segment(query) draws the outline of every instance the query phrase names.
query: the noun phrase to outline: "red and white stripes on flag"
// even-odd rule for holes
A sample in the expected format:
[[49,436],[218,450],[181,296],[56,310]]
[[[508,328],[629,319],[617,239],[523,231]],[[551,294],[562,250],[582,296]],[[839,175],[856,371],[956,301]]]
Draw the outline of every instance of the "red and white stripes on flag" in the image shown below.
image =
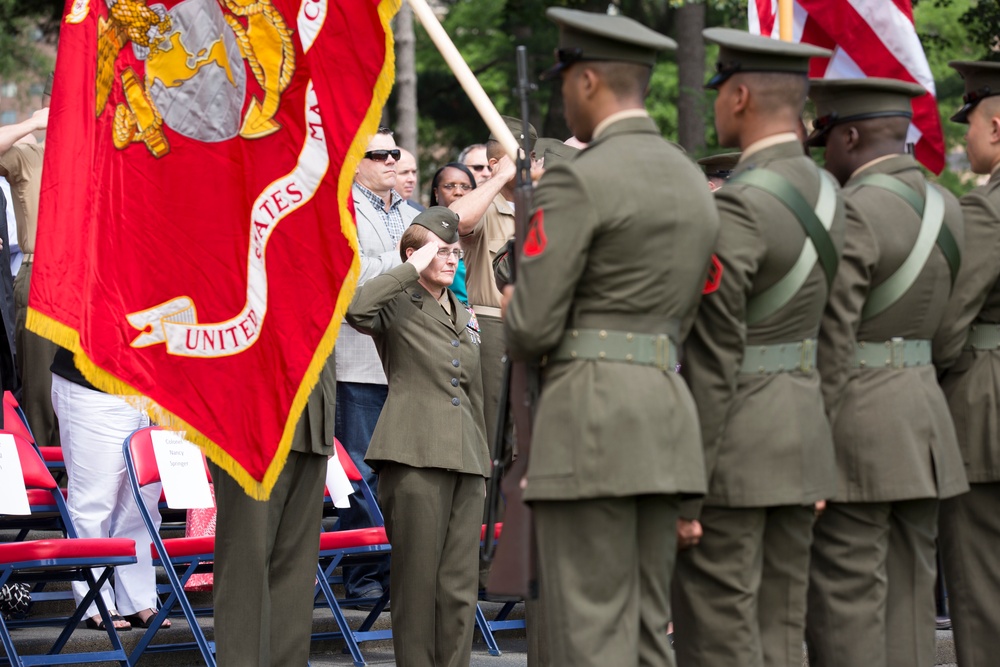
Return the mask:
[[[937,107],[935,86],[928,62],[914,26],[911,0],[794,0],[793,40],[831,49],[835,52],[830,59],[813,59],[809,76],[820,78],[846,78],[881,77],[919,83],[928,93],[913,100],[913,118],[907,141],[915,145],[915,157],[932,172],[939,174],[944,166],[944,141]],[[750,32],[778,38],[777,21],[777,0],[750,0],[748,13]]]

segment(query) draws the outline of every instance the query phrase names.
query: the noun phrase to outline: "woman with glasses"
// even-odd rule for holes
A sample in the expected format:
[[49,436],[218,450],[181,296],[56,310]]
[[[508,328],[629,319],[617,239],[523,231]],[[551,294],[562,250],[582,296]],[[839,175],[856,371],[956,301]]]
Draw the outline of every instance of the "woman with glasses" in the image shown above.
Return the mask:
[[484,483],[491,470],[486,440],[480,360],[480,337],[475,317],[448,289],[462,254],[458,241],[458,214],[438,205],[419,214],[401,238],[400,255],[405,263],[359,286],[345,318],[352,327],[373,338],[389,381],[388,395],[365,459],[379,474],[378,495],[393,552],[390,571],[391,617],[396,664],[402,667],[432,667],[438,665],[469,665],[478,585],[480,531],[484,506]]
[[[477,187],[477,181],[469,167],[459,162],[451,162],[440,168],[435,174],[432,180],[430,198],[430,205],[449,207],[455,201]],[[466,266],[464,260],[460,260],[454,281],[450,288],[463,303],[468,305],[468,297],[466,287]]]

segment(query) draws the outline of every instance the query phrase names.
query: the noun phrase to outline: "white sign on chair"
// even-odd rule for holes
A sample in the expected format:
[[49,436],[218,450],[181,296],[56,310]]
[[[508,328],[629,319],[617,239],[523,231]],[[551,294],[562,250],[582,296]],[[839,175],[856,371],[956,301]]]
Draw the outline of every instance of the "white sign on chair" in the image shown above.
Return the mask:
[[173,509],[186,509],[209,508],[214,506],[200,449],[195,445],[185,440],[178,433],[164,430],[150,431],[150,435],[167,505]]
[[0,514],[19,515],[29,515],[31,512],[16,443],[12,434],[0,434]]

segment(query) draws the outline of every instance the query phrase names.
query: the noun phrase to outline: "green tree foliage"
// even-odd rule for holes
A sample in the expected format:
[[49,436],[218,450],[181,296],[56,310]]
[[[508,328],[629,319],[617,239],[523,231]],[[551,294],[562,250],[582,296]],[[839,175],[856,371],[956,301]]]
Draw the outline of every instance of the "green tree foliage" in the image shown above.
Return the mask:
[[0,77],[17,79],[46,73],[52,69],[53,64],[50,58],[37,49],[38,41],[47,37],[54,37],[57,31],[63,6],[62,0],[0,0]]

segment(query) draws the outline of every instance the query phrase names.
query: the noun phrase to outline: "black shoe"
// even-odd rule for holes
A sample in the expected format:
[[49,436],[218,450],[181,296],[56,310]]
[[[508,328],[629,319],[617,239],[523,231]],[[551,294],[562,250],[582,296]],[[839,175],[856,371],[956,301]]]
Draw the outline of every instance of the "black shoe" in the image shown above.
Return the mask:
[[[385,593],[381,587],[377,586],[365,590],[354,598],[357,602],[343,606],[362,611],[370,611],[374,610],[376,604]],[[389,611],[388,601],[382,611]]]

